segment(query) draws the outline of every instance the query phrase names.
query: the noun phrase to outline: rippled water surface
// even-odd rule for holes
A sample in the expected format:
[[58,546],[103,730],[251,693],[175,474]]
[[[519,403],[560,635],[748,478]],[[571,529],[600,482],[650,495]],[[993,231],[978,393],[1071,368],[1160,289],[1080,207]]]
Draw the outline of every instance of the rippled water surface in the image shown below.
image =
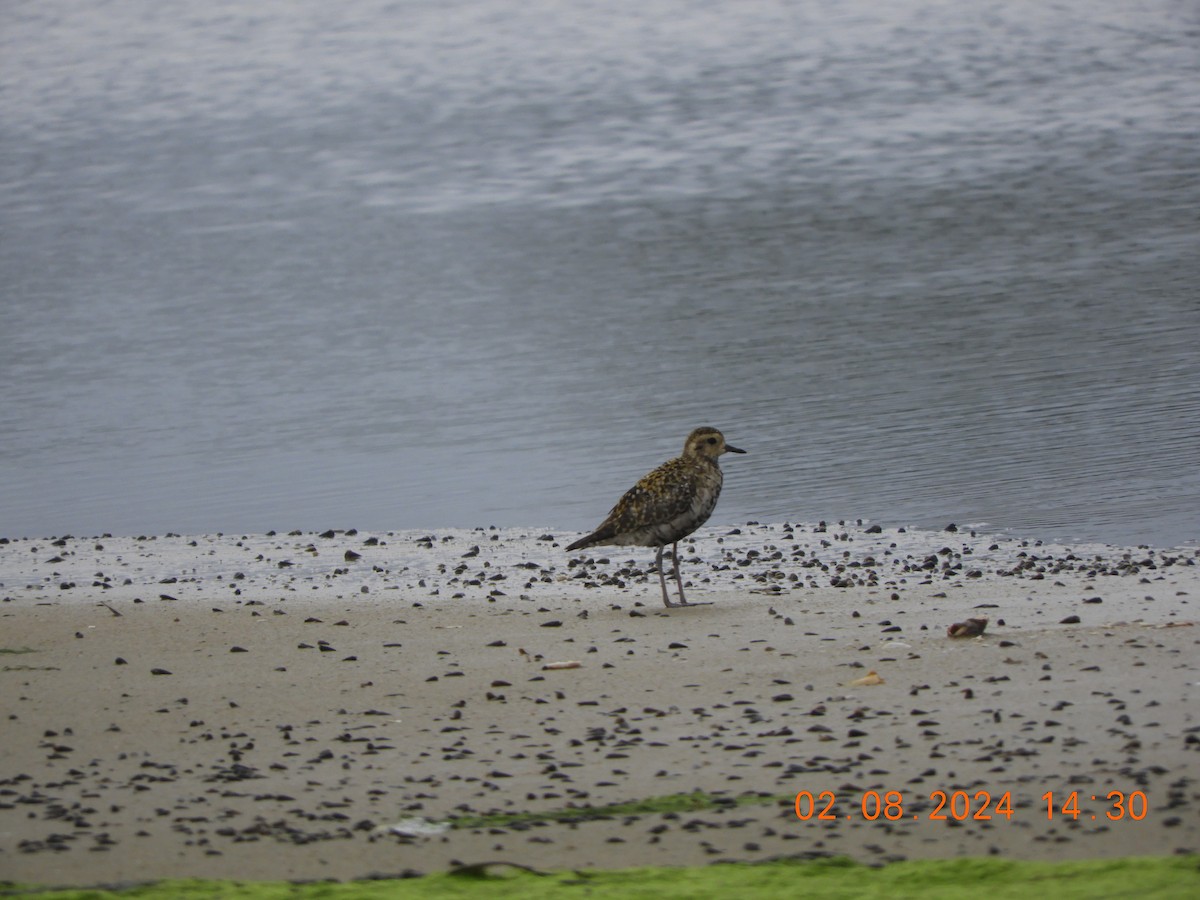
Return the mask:
[[750,454],[726,459],[726,491],[713,523],[857,518],[922,526],[979,523],[1032,536],[1168,544],[1200,540],[1200,11],[1182,0],[959,3],[933,2],[509,2],[181,3],[45,0],[0,6],[0,535],[517,525],[588,529],[641,472],[677,452],[690,427],[713,423]]

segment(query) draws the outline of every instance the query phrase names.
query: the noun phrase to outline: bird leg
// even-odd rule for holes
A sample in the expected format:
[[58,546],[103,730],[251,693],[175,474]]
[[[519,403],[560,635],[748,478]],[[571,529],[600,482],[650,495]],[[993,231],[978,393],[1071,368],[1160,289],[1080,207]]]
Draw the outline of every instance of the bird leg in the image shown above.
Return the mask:
[[662,564],[662,556],[664,545],[659,545],[656,561],[659,569],[660,581],[662,588],[664,605],[669,608],[702,605],[712,605],[707,602],[694,603],[686,600],[684,593],[680,570],[680,564],[678,554],[678,542],[674,542],[672,551],[673,559],[673,574],[678,590],[679,603],[672,603],[668,596]]
[[681,605],[689,605],[685,597],[680,572],[680,563],[678,555],[678,542],[674,542],[672,551],[673,561],[673,572],[678,590],[678,597]]
[[669,608],[675,606],[670,600],[668,595],[662,561],[664,545],[660,544],[657,549],[656,556],[656,567],[660,576],[660,583],[664,605]]

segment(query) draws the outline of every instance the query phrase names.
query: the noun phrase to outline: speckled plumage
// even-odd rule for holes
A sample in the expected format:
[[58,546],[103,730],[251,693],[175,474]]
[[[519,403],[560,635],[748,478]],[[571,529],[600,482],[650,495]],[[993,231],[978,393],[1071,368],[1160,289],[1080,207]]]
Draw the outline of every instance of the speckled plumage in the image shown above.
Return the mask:
[[[693,532],[707,521],[717,503],[723,485],[723,475],[717,460],[725,452],[744,453],[745,451],[728,445],[720,431],[711,427],[701,427],[692,431],[685,442],[683,453],[643,476],[616,504],[595,531],[569,545],[567,552],[598,545],[632,545],[657,547],[656,564],[659,571],[664,605],[668,607],[694,605],[685,600],[679,569],[677,542]],[[674,577],[678,588],[679,604],[672,603],[669,598],[662,566],[663,547],[668,544],[674,545]]]

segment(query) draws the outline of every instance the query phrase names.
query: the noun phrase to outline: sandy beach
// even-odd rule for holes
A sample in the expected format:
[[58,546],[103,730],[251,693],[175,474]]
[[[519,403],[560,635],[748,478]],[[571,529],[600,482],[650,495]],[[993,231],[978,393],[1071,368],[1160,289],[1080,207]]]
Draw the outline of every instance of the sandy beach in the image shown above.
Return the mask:
[[[255,879],[356,878],[502,860],[544,869],[678,864],[844,854],[864,862],[974,855],[1042,859],[1174,854],[1200,850],[1200,609],[1198,549],[1066,547],[963,531],[917,532],[855,525],[749,525],[701,530],[681,549],[689,599],[712,605],[664,610],[650,551],[630,547],[564,553],[574,535],[507,529],[380,533],[24,538],[0,540],[0,880],[81,885],[186,876]],[[716,799],[705,808],[675,813],[625,812],[583,822],[526,817],[446,829],[457,818],[595,808],[694,792]],[[947,628],[984,616],[982,636],[951,638]]]

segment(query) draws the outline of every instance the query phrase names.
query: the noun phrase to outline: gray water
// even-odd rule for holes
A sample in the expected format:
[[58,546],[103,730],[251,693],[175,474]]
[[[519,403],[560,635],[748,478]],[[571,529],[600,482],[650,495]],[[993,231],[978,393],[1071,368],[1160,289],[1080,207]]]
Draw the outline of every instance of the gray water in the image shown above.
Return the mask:
[[1018,2],[502,2],[204,2],[41,0],[0,6],[0,535],[414,528],[496,524],[588,529],[642,472],[677,452],[692,426],[715,424],[750,455],[726,458],[726,490],[713,522],[862,519],[921,527],[968,524],[1044,538],[1168,544],[1200,540],[1200,11],[1192,0]]

